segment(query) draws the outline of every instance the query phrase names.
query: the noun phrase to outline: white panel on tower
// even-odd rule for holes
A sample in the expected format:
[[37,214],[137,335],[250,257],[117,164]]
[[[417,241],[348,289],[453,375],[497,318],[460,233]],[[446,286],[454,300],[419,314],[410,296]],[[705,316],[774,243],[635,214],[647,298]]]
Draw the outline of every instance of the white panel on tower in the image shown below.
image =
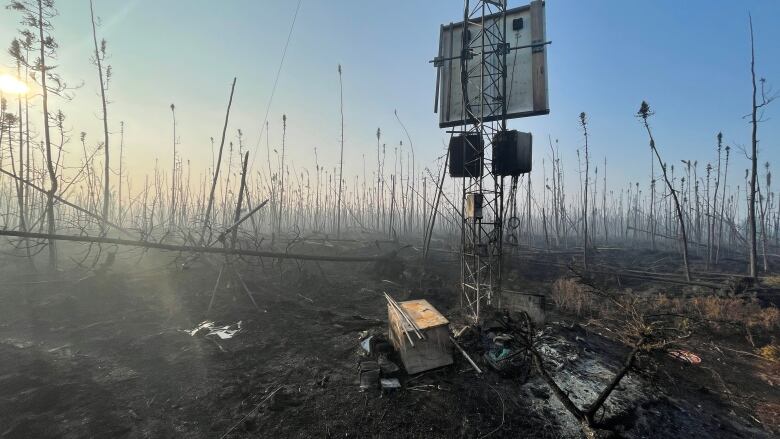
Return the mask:
[[[440,71],[437,77],[437,98],[440,128],[462,125],[471,121],[467,109],[478,118],[480,111],[484,122],[501,120],[502,110],[502,96],[506,96],[506,115],[507,119],[549,114],[547,88],[546,44],[544,1],[536,0],[525,6],[507,10],[504,16],[500,14],[488,15],[484,17],[486,29],[491,28],[487,24],[499,23],[505,30],[505,40],[508,45],[506,56],[507,79],[504,91],[502,84],[487,81],[491,76],[489,72],[482,73],[472,70],[481,68],[480,60],[482,47],[491,47],[490,38],[497,38],[488,32],[480,32],[483,23],[470,23],[468,37],[470,50],[464,58],[470,79],[467,93],[469,105],[464,107],[461,73],[463,38],[463,22],[441,25],[439,53],[435,62]],[[502,61],[504,53],[486,53],[485,69]],[[474,80],[475,76],[485,78],[485,81]]]

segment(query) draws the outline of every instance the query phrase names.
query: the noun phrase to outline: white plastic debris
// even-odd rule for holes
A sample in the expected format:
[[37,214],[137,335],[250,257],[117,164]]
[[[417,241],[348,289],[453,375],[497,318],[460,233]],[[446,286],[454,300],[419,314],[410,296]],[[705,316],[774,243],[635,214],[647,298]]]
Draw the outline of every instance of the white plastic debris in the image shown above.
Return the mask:
[[390,378],[388,379],[384,378],[379,381],[383,390],[393,390],[400,389],[401,387],[400,381],[396,378]]
[[371,344],[373,336],[369,336],[360,342],[360,344],[362,348],[367,354],[371,354]]
[[218,326],[217,327],[213,321],[202,321],[195,329],[183,331],[193,336],[204,330],[207,331],[206,336],[216,335],[222,340],[231,338],[241,330],[242,321],[238,321],[235,325]]

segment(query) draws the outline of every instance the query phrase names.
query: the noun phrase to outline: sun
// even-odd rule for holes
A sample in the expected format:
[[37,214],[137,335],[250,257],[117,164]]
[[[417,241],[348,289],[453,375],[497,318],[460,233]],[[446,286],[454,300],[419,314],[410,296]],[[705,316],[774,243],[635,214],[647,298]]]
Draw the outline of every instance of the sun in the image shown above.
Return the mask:
[[0,77],[0,92],[12,94],[24,94],[28,92],[28,86],[13,76],[6,74],[2,74]]

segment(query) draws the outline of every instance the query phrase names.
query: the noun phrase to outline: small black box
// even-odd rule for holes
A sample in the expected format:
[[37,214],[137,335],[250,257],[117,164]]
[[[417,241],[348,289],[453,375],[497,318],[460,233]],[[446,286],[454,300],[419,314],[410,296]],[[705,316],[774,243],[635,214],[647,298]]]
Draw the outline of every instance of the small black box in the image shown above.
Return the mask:
[[493,139],[492,150],[492,170],[495,175],[504,176],[517,176],[531,171],[532,165],[532,137],[531,133],[519,132],[515,130],[497,132]]
[[482,177],[484,161],[484,142],[481,134],[477,133],[465,134],[451,137],[449,145],[449,172],[451,177]]

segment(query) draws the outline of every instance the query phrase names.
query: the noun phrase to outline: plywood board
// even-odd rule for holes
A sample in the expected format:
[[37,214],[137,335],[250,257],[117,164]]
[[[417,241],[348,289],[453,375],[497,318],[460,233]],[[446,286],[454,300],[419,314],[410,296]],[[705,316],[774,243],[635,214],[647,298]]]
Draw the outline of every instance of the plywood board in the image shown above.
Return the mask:
[[441,314],[425,299],[421,299],[402,302],[398,302],[400,306],[417,326],[420,330],[439,326],[448,325],[449,321]]

